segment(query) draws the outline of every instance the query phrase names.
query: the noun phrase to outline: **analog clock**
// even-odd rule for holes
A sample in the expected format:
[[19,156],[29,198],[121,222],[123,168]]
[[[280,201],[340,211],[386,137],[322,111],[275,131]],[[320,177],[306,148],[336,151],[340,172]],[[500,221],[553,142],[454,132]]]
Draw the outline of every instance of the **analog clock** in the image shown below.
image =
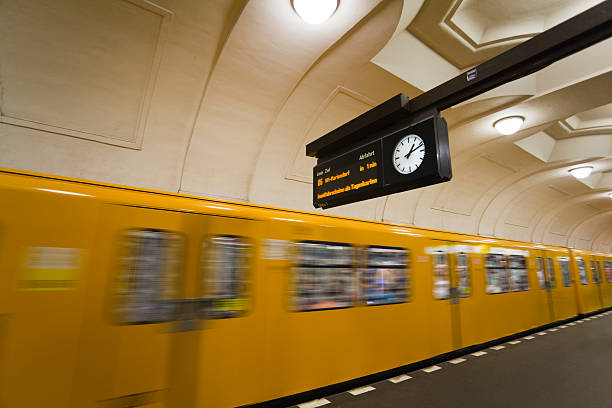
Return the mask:
[[393,164],[395,169],[402,174],[409,174],[418,169],[423,162],[425,155],[425,145],[421,137],[415,134],[410,134],[400,139],[398,143],[397,143],[393,152]]

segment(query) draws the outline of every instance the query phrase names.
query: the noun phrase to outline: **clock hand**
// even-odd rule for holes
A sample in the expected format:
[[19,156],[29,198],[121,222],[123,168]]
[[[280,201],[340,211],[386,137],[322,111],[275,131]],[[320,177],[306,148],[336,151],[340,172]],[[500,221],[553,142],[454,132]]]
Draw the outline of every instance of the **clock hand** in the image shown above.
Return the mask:
[[422,146],[423,146],[423,145],[422,141],[418,146],[414,147],[414,143],[413,146],[407,155],[404,156],[408,159],[412,152],[418,149]]
[[410,151],[409,152],[409,153],[404,156],[407,160],[408,159],[412,152],[415,150],[414,145],[415,144],[413,144]]

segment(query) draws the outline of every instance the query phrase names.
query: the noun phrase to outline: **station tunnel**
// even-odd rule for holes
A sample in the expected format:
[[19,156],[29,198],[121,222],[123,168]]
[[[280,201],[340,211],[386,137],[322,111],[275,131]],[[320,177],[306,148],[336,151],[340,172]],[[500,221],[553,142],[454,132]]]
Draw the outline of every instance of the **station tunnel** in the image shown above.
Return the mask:
[[[327,209],[313,208],[313,170],[318,160],[305,154],[307,145],[402,93],[409,101],[554,28],[596,8],[611,18],[612,0],[104,0],[2,0],[0,8],[0,407],[92,408],[121,407],[360,407],[534,405],[549,407],[606,406],[612,398],[612,158],[612,39],[604,39],[523,77],[481,93],[440,112],[448,128],[452,177],[451,181]],[[306,13],[313,4],[327,7],[328,15],[313,24]],[[516,129],[499,128],[508,117],[516,120]]]

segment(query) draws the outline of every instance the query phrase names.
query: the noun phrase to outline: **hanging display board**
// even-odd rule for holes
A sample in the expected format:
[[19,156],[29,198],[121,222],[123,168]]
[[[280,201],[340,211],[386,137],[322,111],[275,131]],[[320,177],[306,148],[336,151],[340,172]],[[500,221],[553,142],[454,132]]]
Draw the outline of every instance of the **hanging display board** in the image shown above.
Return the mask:
[[322,158],[313,170],[313,203],[315,207],[328,208],[417,188],[450,180],[452,176],[446,121],[436,113],[418,123],[384,132],[374,140],[332,158]]

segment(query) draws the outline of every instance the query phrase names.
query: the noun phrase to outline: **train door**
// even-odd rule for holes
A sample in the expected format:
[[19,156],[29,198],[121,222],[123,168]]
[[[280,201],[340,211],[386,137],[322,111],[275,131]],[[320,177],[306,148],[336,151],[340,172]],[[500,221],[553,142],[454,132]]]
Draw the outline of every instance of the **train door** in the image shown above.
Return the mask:
[[434,298],[439,299],[448,299],[450,311],[453,349],[457,349],[473,343],[469,337],[464,336],[462,329],[466,324],[471,327],[474,316],[466,312],[466,306],[470,303],[473,289],[472,282],[470,254],[467,250],[465,245],[451,241],[438,241],[439,245],[433,248]]
[[597,257],[591,256],[589,261],[590,269],[592,280],[595,285],[596,298],[595,299],[596,309],[604,308],[603,307],[604,304],[603,295],[601,266]]
[[143,406],[162,407],[168,387],[168,373],[174,320],[176,316],[178,300],[185,297],[184,277],[187,237],[184,230],[184,215],[179,212],[112,204],[105,204],[101,215],[92,268],[86,280],[87,303],[82,334],[79,374],[75,380],[73,406],[84,407]]
[[603,257],[600,260],[602,267],[603,271],[602,278],[602,282],[604,283],[603,287],[605,288],[604,293],[604,307],[612,306],[612,259]]
[[594,311],[602,307],[601,288],[601,284],[593,258],[582,251],[576,251],[578,256],[574,256],[578,279],[577,290],[579,302],[580,313],[586,313]]
[[261,399],[262,387],[257,387],[258,381],[247,381],[236,390],[233,380],[239,373],[246,378],[261,378],[264,365],[259,359],[263,354],[262,325],[257,323],[262,311],[255,307],[255,272],[257,265],[256,220],[201,214],[190,214],[186,216],[185,231],[190,240],[188,260],[186,270],[185,297],[174,328],[175,333],[170,355],[168,407],[201,407],[238,406]]
[[557,286],[557,282],[552,254],[547,251],[541,250],[543,251],[536,251],[537,255],[536,260],[536,268],[540,286],[543,278],[546,294],[549,323],[556,320],[554,297],[553,292]]
[[554,261],[555,267],[558,267],[559,275],[557,290],[555,295],[553,298],[555,310],[555,319],[558,320],[566,319],[575,316],[578,312],[576,298],[575,280],[572,279],[570,264],[571,259],[568,252],[564,251],[555,253]]
[[575,264],[575,269],[577,273],[576,289],[578,302],[579,313],[585,313],[593,310],[592,301],[591,284],[589,281],[587,270],[587,259],[584,254],[580,254],[580,256],[574,256]]

